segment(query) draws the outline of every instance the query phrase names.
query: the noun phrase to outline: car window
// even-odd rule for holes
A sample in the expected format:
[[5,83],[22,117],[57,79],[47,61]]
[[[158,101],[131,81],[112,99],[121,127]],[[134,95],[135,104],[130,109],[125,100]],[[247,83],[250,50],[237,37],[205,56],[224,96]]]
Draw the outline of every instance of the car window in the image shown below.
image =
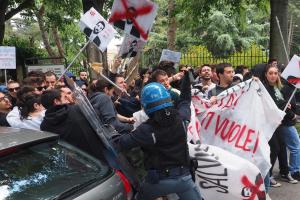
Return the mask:
[[110,169],[106,165],[69,145],[65,143],[57,143],[57,141],[41,144],[23,149],[0,158],[0,199],[51,199],[64,192],[81,184],[85,184],[92,180],[99,182],[111,173]]

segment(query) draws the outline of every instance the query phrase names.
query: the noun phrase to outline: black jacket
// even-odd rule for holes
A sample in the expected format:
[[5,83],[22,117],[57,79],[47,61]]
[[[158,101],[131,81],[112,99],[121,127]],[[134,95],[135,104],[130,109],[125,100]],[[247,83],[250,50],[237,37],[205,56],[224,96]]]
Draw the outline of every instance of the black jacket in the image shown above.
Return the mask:
[[90,96],[90,101],[92,105],[97,113],[100,119],[104,124],[108,124],[113,126],[120,134],[129,132],[134,129],[133,128],[133,124],[123,123],[118,120],[116,111],[113,103],[110,97],[104,93],[100,92],[96,92]]
[[[288,94],[288,90],[286,89],[284,89],[285,92],[280,91],[283,97],[283,99],[282,99],[277,96],[276,95],[275,89],[274,87],[269,85],[269,84],[264,83],[265,86],[270,95],[279,109],[284,110],[285,107],[288,101],[289,97],[287,99]],[[283,120],[282,121],[281,125],[287,126],[291,126],[295,125],[296,121],[294,118],[295,116],[295,114],[292,109],[287,108],[286,113]]]
[[102,142],[98,136],[94,131],[82,113],[77,105],[63,104],[65,105],[60,105],[54,106],[50,108],[46,111],[44,119],[41,124],[40,128],[44,131],[52,132],[60,135],[60,138],[93,156],[104,161],[103,151],[104,147]]
[[[187,142],[187,137],[184,122],[190,120],[191,113],[190,109],[191,99],[191,91],[190,84],[185,75],[184,79],[179,102],[177,108],[169,107],[155,112],[150,115],[150,119],[140,125],[136,130],[129,134],[123,135],[118,139],[117,145],[120,150],[130,149],[137,146],[141,146],[145,154],[145,166],[147,170],[153,169],[158,170],[170,169],[170,168],[182,166],[189,167],[189,156]],[[169,115],[164,112],[166,111],[170,112]]]
[[0,112],[0,126],[10,127],[10,126],[6,119],[7,113],[4,113]]

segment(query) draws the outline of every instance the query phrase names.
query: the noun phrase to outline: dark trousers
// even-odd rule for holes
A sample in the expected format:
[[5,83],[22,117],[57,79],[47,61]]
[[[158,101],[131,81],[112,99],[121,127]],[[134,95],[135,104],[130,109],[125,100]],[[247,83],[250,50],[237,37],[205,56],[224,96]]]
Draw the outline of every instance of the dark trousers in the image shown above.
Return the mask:
[[277,158],[278,157],[279,164],[280,174],[285,175],[289,173],[288,164],[287,153],[286,146],[284,142],[284,138],[283,135],[284,133],[281,126],[279,126],[274,133],[272,137],[269,142],[270,148],[271,153],[270,154],[271,164],[272,166],[270,170],[270,176],[272,176],[272,171]]

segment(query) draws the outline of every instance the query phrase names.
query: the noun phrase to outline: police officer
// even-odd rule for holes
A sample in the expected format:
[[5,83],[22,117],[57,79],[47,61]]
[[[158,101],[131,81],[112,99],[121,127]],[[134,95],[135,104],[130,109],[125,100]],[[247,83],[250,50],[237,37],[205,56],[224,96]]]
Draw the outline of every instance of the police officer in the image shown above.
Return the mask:
[[200,192],[197,188],[192,179],[190,172],[190,160],[188,150],[186,130],[183,122],[190,119],[191,87],[187,71],[182,83],[180,99],[177,108],[174,108],[170,95],[164,86],[159,83],[150,83],[143,88],[141,95],[141,102],[145,112],[150,117],[147,121],[143,123],[133,132],[121,136],[116,143],[119,150],[123,151],[138,146],[142,147],[145,154],[145,166],[147,173],[136,198],[140,200],[151,200],[163,196],[174,193],[181,199],[185,200],[201,200]]

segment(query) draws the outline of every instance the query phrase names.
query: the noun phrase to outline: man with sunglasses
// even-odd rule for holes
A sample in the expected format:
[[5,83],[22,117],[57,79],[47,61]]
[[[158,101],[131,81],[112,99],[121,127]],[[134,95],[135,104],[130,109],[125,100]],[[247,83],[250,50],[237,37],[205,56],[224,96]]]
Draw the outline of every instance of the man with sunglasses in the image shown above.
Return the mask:
[[23,85],[30,86],[34,88],[35,88],[35,93],[41,95],[47,88],[47,86],[46,85],[43,77],[26,77],[23,81]]
[[10,99],[11,103],[13,107],[16,105],[17,97],[17,92],[20,88],[20,84],[17,82],[13,80],[9,80],[7,84],[8,96]]

